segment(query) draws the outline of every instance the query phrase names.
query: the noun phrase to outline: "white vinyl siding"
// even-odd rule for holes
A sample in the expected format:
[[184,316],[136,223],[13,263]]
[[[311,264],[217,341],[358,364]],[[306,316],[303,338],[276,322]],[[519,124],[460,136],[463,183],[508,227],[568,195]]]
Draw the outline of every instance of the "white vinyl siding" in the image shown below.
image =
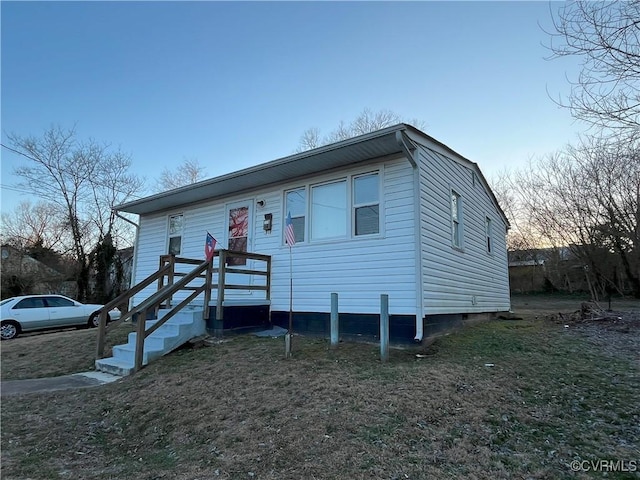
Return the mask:
[[[330,300],[332,291],[339,294],[339,310],[343,313],[380,313],[380,294],[389,294],[391,314],[416,314],[417,301],[413,188],[413,172],[410,163],[405,159],[387,161],[379,173],[382,191],[379,235],[375,235],[314,242],[312,237],[306,244],[296,244],[292,249],[293,277],[293,307],[295,311],[330,312]],[[275,253],[259,247],[258,252],[272,254],[274,264],[272,310],[288,311],[289,293],[289,249],[284,245]],[[311,186],[327,184],[341,176],[335,173],[316,178]],[[367,172],[353,170],[353,177]],[[279,226],[274,223],[274,228],[284,228],[284,218]],[[280,215],[274,212],[274,218],[280,219]]]
[[[294,245],[291,250],[293,269],[293,307],[296,312],[330,312],[331,292],[339,293],[339,308],[341,313],[380,313],[380,294],[388,294],[391,314],[416,314],[417,294],[416,280],[413,170],[407,159],[399,158],[375,165],[380,185],[379,234],[353,237],[347,234],[342,238],[313,242],[313,239]],[[289,307],[289,249],[284,243],[283,231],[287,212],[287,192],[297,191],[304,185],[307,193],[308,213],[311,208],[311,189],[315,186],[332,184],[343,178],[347,183],[347,196],[342,204],[348,233],[351,227],[351,178],[372,173],[371,163],[367,169],[351,169],[319,175],[302,181],[298,180],[276,187],[241,193],[235,196],[190,207],[184,210],[183,257],[204,259],[204,247],[207,230],[220,242],[224,237],[224,204],[252,198],[265,200],[265,207],[254,208],[253,234],[251,252],[272,255],[272,289],[271,310],[287,311]],[[136,257],[136,283],[158,269],[159,256],[164,253],[167,230],[167,212],[142,216],[140,223],[139,251]],[[273,214],[272,234],[265,232],[262,227],[265,213]],[[155,284],[135,297],[138,303],[155,290]],[[256,291],[247,297],[258,299],[264,298],[264,292]],[[263,278],[255,275],[251,282],[263,284]],[[311,219],[307,216],[307,238],[311,230]],[[239,296],[234,291],[227,291],[227,299]],[[179,292],[173,299],[179,300],[189,293]],[[253,267],[262,268],[257,261]],[[227,248],[223,242],[218,248]]]
[[[437,147],[431,149],[422,144],[417,150],[415,157],[420,167],[421,239],[423,306],[425,315],[459,313],[478,313],[510,310],[510,302],[507,263],[506,240],[504,236],[493,235],[492,255],[487,255],[486,232],[486,219],[489,212],[494,219],[500,219],[500,227],[493,228],[494,233],[507,231],[501,215],[478,176],[470,174],[474,164],[453,158],[450,154]],[[462,248],[451,248],[452,228],[451,191],[459,193],[464,202],[462,210]]]

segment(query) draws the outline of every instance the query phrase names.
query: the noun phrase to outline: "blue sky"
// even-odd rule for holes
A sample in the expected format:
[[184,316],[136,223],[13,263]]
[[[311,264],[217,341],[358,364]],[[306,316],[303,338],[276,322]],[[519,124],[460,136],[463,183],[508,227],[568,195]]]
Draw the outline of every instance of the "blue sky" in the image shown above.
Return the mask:
[[[350,121],[365,108],[391,110],[406,118],[423,120],[426,132],[478,164],[488,178],[506,166],[515,168],[533,158],[556,150],[573,141],[584,128],[548,98],[569,93],[566,76],[575,77],[578,70],[577,59],[546,60],[548,36],[540,27],[550,27],[550,9],[555,11],[561,4],[542,2],[350,2],[223,3],[219,2],[2,2],[1,142],[7,144],[6,134],[39,135],[52,124],[76,128],[79,138],[91,138],[117,146],[132,156],[133,170],[152,184],[164,166],[175,168],[186,158],[197,158],[211,177],[292,154],[304,130],[313,126],[328,134],[341,120]],[[18,201],[30,198],[8,188],[18,181],[10,172],[24,160],[2,148],[2,212],[13,210]]]

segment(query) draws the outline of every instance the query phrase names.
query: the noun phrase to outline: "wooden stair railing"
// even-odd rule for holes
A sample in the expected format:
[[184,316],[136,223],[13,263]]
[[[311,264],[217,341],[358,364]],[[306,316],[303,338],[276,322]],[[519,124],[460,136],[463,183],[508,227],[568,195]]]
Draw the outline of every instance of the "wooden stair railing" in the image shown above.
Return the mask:
[[[165,286],[138,305],[129,310],[119,321],[138,315],[137,328],[135,362],[134,372],[142,368],[144,340],[196,297],[204,292],[206,306],[210,297],[212,272],[212,262],[204,261],[189,273],[183,275],[179,281]],[[156,309],[166,300],[171,297],[178,291],[184,288],[195,279],[202,276],[203,271],[205,280],[199,287],[187,287],[194,291],[181,302],[173,307],[164,317],[147,330],[145,323],[149,309]],[[117,305],[132,297],[133,295],[163,276],[170,274],[173,264],[167,264],[151,275],[127,292],[111,302]],[[104,353],[104,343],[106,332],[106,314],[109,310],[107,305],[101,309],[96,358],[102,358]],[[208,318],[209,308],[204,308],[204,320]]]
[[[158,291],[134,308],[138,314],[134,373],[142,368],[143,364],[143,356],[144,340],[188,304],[201,293],[211,290],[209,282],[211,277],[211,262],[204,261],[198,266],[175,283],[167,285]],[[161,304],[171,297],[180,290],[185,288],[190,282],[201,275],[204,271],[209,271],[206,276],[208,280],[198,287],[192,287],[193,292],[182,301],[170,309],[162,318],[157,320],[149,329],[146,329],[147,312],[151,309],[157,310]],[[203,315],[205,320],[208,318],[209,309],[205,306]],[[205,305],[208,305],[208,301],[205,301]]]
[[[142,368],[144,339],[151,334],[199,295],[204,292],[204,320],[209,318],[209,306],[212,289],[217,289],[216,320],[221,321],[223,316],[224,289],[265,290],[266,300],[270,302],[271,286],[271,256],[253,253],[220,249],[214,252],[214,256],[218,256],[220,261],[218,268],[213,268],[213,260],[209,262],[167,255],[161,255],[158,270],[104,306],[100,311],[100,317],[96,355],[97,359],[103,359],[108,311],[122,304],[128,304],[132,297],[154,282],[158,281],[158,290],[144,301],[126,312],[114,323],[118,323],[138,315],[135,360],[135,372]],[[225,281],[226,273],[231,273],[266,276],[265,285],[228,285]],[[262,261],[266,262],[266,270],[227,267],[227,260],[231,257]],[[169,309],[168,313],[146,331],[145,325],[148,311],[153,308],[155,319],[161,306]],[[193,290],[188,296],[175,306],[171,306],[172,296],[180,290]],[[176,264],[186,264],[197,265],[189,273],[175,272]],[[198,286],[188,286],[196,278],[204,278],[203,284]],[[212,284],[213,273],[218,273],[218,284]],[[168,282],[165,286],[165,276]],[[182,277],[176,282],[176,277]]]
[[[103,358],[105,340],[106,334],[107,316],[109,311],[123,304],[128,305],[131,298],[135,295],[154,282],[161,276],[167,275],[171,266],[167,265],[153,273],[143,280],[105,305],[100,311],[100,316],[98,328],[98,336],[96,354],[97,359]],[[132,317],[135,312],[133,310],[129,310],[122,314],[118,320],[112,323],[112,325],[122,322]]]

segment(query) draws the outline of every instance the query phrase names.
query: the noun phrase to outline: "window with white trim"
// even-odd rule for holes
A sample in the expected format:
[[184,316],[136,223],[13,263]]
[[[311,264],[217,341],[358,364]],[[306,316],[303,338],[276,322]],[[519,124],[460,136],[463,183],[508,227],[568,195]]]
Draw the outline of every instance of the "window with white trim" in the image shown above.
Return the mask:
[[352,218],[354,227],[353,232],[355,236],[378,234],[380,229],[379,220],[379,186],[378,173],[370,173],[364,175],[353,177],[353,195],[352,204],[353,214]]
[[346,180],[341,180],[335,182],[312,186],[311,191],[311,239],[313,240],[346,237],[347,233],[347,184]]
[[452,231],[452,243],[454,247],[461,248],[462,246],[462,202],[461,198],[459,194],[453,190],[451,190],[451,209]]
[[492,222],[490,218],[486,216],[485,221],[486,246],[487,252],[488,253],[492,253]]
[[296,243],[303,242],[305,241],[305,234],[306,212],[307,205],[306,198],[307,198],[306,189],[303,187],[285,192],[285,210],[284,215],[285,219],[290,213],[291,216],[294,234]]
[[183,214],[178,214],[174,215],[170,215],[168,219],[168,254],[181,255],[181,243],[182,239],[184,222],[183,221]]
[[314,184],[308,184],[284,191],[282,231],[282,243],[286,244],[285,239],[286,217],[291,214],[296,242],[304,242],[311,243],[315,241],[338,240],[380,235],[382,228],[382,199],[380,183],[381,172],[377,170],[364,173],[347,174],[340,178]]

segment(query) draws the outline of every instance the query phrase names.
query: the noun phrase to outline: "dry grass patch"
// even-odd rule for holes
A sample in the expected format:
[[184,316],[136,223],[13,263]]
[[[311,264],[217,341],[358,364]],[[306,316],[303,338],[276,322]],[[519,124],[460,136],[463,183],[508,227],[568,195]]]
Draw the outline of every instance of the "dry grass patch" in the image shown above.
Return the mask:
[[[458,478],[588,478],[587,474],[572,474],[568,464],[575,459],[637,459],[639,440],[638,368],[623,357],[613,355],[561,326],[537,320],[487,322],[443,338],[427,349],[393,349],[388,364],[379,364],[377,346],[343,343],[333,352],[324,340],[295,337],[293,360],[283,360],[283,339],[233,338],[209,348],[177,351],[122,382],[94,389],[2,399],[2,478],[72,478],[207,479]],[[637,478],[622,475],[610,474],[608,478]]]
[[[97,334],[97,329],[68,329],[62,331],[39,333],[24,334],[13,340],[3,341],[0,345],[0,352],[1,360],[0,364],[2,380],[11,380],[48,377],[77,373],[94,369]],[[126,343],[128,333],[134,330],[131,323],[117,323],[109,326],[106,341],[105,354],[110,355],[110,349],[115,345]]]

